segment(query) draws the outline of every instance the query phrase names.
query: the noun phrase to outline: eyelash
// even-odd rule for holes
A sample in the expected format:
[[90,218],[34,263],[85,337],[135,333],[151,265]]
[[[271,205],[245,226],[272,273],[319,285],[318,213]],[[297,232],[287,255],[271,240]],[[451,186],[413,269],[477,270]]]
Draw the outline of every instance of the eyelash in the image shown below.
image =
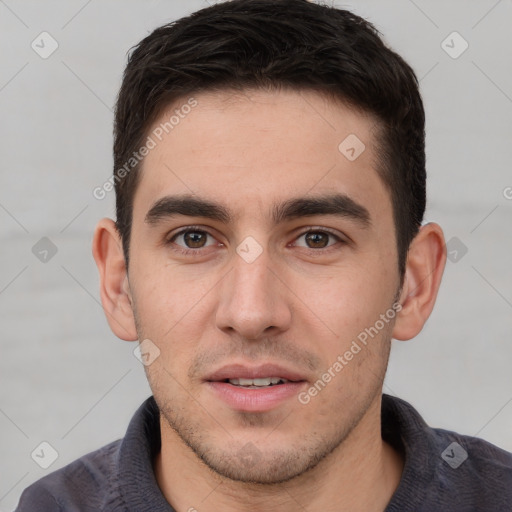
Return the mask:
[[[199,226],[187,226],[174,234],[165,241],[165,245],[170,247],[174,245],[174,240],[181,235],[190,232],[197,232],[204,233],[213,237],[213,235],[203,228]],[[336,241],[346,245],[348,242],[332,231],[326,228],[315,227],[311,227],[296,236],[295,240],[310,233],[319,233],[326,234],[336,239]],[[176,247],[172,247],[173,250],[186,256],[201,256],[201,248],[195,249],[185,248],[177,245]],[[303,247],[303,249],[308,249],[315,252],[326,251],[331,250],[335,243],[324,248],[317,248],[319,249]]]

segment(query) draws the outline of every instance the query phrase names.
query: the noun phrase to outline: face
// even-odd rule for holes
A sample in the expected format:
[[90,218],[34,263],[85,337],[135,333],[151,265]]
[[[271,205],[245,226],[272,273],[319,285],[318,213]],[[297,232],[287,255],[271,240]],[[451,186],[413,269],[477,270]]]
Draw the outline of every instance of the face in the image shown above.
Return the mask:
[[[162,435],[181,440],[216,473],[240,481],[265,483],[286,481],[312,468],[356,430],[380,395],[386,367],[399,283],[395,235],[390,194],[376,172],[375,120],[313,93],[247,91],[246,95],[227,92],[195,95],[196,103],[165,136],[153,137],[156,143],[144,160],[141,178],[134,198],[133,221],[128,279],[139,340],[147,340],[156,359],[145,370],[164,419]],[[152,129],[152,133],[185,103],[186,99],[165,112]]]

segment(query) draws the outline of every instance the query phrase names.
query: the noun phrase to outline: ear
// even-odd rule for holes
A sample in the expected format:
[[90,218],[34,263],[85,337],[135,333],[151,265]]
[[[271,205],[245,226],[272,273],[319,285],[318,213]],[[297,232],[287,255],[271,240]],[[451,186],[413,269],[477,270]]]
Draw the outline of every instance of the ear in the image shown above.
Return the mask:
[[134,341],[138,339],[132,305],[132,300],[120,236],[113,220],[104,217],[97,225],[94,234],[92,252],[100,274],[100,295],[104,311],[111,329],[117,337],[127,341]]
[[446,245],[441,227],[435,223],[429,223],[422,226],[409,248],[403,285],[400,298],[402,308],[399,313],[393,330],[392,337],[399,340],[407,340],[416,336],[422,329],[433,309],[441,281],[446,261]]

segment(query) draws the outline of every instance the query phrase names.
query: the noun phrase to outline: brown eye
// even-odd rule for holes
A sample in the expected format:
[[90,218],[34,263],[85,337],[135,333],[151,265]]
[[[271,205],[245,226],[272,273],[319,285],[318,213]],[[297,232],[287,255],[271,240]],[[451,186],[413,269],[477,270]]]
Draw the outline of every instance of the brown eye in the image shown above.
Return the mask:
[[329,241],[329,235],[325,233],[319,232],[310,232],[305,235],[305,240],[309,247],[314,248],[323,248],[327,246]]
[[344,241],[340,237],[328,231],[322,230],[310,230],[303,233],[296,239],[297,241],[294,245],[310,249],[324,249],[335,244],[335,243]]
[[199,248],[203,247],[206,243],[207,234],[203,232],[197,231],[188,231],[183,234],[183,239],[187,247],[192,248]]
[[177,246],[176,249],[184,252],[197,250],[205,248],[211,245],[215,244],[215,239],[209,232],[199,229],[186,228],[175,234],[165,243],[170,246]]

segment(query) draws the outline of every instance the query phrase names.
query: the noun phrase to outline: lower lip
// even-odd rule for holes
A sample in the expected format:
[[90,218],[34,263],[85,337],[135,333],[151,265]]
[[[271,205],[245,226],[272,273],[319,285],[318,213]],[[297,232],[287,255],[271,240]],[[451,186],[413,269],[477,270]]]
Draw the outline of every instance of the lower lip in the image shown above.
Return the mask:
[[287,400],[298,395],[300,391],[305,385],[306,381],[295,382],[291,382],[275,385],[260,389],[248,389],[230,384],[226,382],[215,382],[209,381],[207,383],[214,393],[232,408],[240,411],[253,412],[262,412],[270,410],[278,406]]

